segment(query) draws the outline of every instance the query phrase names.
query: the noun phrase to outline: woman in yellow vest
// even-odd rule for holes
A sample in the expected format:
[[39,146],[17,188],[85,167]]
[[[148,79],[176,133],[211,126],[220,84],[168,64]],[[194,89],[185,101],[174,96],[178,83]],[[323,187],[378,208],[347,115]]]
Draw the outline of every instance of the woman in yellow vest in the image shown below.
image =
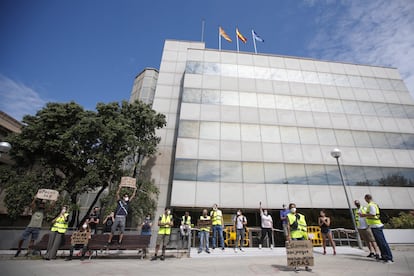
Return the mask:
[[[290,214],[287,214],[287,224],[288,232],[287,241],[296,240],[306,240],[308,239],[307,232],[307,224],[304,215],[297,212],[296,205],[297,204],[291,203],[289,205]],[[305,270],[307,271],[311,271],[311,267],[305,266]],[[297,267],[295,267],[295,271],[297,271]]]
[[165,252],[166,246],[169,242],[171,232],[171,228],[173,225],[173,220],[170,209],[169,208],[165,208],[165,212],[159,218],[158,223],[159,229],[156,242],[155,253],[152,259],[151,260],[153,261],[157,259],[158,252],[161,245],[162,243],[162,255],[160,256],[160,260],[164,260],[165,258]]
[[211,218],[208,214],[208,213],[207,209],[204,209],[202,215],[199,220],[204,222],[202,227],[200,227],[199,236],[199,240],[200,238],[198,253],[201,253],[203,249],[204,246],[205,248],[206,253],[210,254],[209,247],[209,236],[210,230]]
[[56,255],[59,248],[67,230],[68,226],[69,215],[67,206],[63,206],[60,213],[56,218],[52,220],[52,226],[51,231],[49,235],[49,239],[47,249],[46,255],[44,257],[45,260],[56,259]]

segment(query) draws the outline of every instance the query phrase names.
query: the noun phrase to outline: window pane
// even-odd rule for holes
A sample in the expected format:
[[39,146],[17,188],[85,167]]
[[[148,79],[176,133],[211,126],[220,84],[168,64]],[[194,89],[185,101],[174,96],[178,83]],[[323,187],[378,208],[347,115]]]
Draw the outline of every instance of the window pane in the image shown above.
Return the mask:
[[240,125],[235,123],[222,123],[221,126],[221,139],[224,140],[234,140],[239,141],[240,139],[240,134],[241,130],[240,129]]
[[393,104],[389,104],[389,107],[394,118],[395,117],[402,118],[406,118],[407,116],[405,112],[405,110],[403,106],[401,105]]
[[260,127],[261,132],[261,136],[262,142],[280,143],[280,138],[279,127],[276,126],[262,125]]
[[318,136],[320,144],[323,145],[337,145],[337,144],[334,132],[332,129],[317,129]]
[[412,150],[414,149],[414,135],[412,134],[402,134],[402,137],[405,145],[407,149]]
[[327,185],[328,183],[327,175],[325,169],[326,168],[322,165],[314,165],[306,164],[305,166],[307,175],[308,183],[314,185]]
[[264,183],[264,172],[263,163],[256,163],[246,162],[242,164],[243,168],[243,182],[248,183]]
[[358,104],[360,108],[361,114],[366,115],[376,115],[376,112],[372,103],[368,102],[358,102]]
[[406,186],[414,186],[414,168],[401,168],[400,171],[400,173],[403,178],[403,182],[405,185]]
[[220,135],[220,124],[217,122],[201,122],[200,127],[200,139],[219,139]]
[[309,128],[299,128],[298,130],[299,132],[301,144],[312,144],[316,145],[319,144],[318,137],[316,130],[317,129]]
[[285,169],[283,164],[273,163],[266,163],[264,164],[265,178],[265,183],[270,183],[281,184],[286,182]]
[[360,114],[359,106],[358,106],[357,102],[353,101],[342,101],[343,108],[345,113],[348,114]]
[[199,89],[185,88],[183,92],[183,102],[192,103],[201,103],[201,90]]
[[298,131],[299,130],[295,127],[280,127],[281,139],[282,143],[300,143]]
[[379,184],[379,180],[384,177],[383,176],[381,168],[377,167],[364,167],[364,172],[367,180],[370,185],[377,185]]
[[329,184],[332,185],[337,185],[342,184],[339,170],[337,166],[326,165],[325,167]]
[[258,125],[247,124],[243,124],[241,125],[242,141],[249,141],[260,142],[261,138],[260,137],[260,129]]
[[220,102],[220,91],[216,90],[203,90],[202,95],[202,103],[207,104],[219,104]]
[[221,181],[224,182],[242,182],[242,166],[241,162],[223,162],[225,161],[221,162]]
[[352,131],[352,134],[354,138],[355,145],[358,147],[372,147],[372,145],[369,136],[367,132],[359,131]]
[[347,130],[335,130],[335,134],[338,144],[338,146],[351,146],[351,147],[355,146],[355,145],[351,131]]
[[285,165],[286,171],[287,184],[308,184],[304,165],[302,164],[287,164]]
[[401,134],[393,133],[385,133],[385,135],[390,146],[394,149],[405,149],[405,146],[403,138]]
[[221,94],[221,104],[225,105],[238,106],[239,104],[239,94],[238,92],[230,91],[222,91]]
[[199,136],[199,121],[180,121],[179,128],[179,137],[196,138],[200,137]]
[[176,159],[175,161],[174,168],[174,179],[177,180],[187,180],[196,181],[197,165],[197,160]]
[[384,133],[374,132],[369,132],[369,134],[373,147],[380,148],[390,148],[388,142]]
[[197,175],[197,179],[198,181],[219,182],[220,171],[219,162],[220,161],[218,161],[199,160],[198,167]]
[[366,185],[366,178],[363,169],[363,167],[353,166],[346,166],[342,167],[345,179],[345,183],[349,185]]

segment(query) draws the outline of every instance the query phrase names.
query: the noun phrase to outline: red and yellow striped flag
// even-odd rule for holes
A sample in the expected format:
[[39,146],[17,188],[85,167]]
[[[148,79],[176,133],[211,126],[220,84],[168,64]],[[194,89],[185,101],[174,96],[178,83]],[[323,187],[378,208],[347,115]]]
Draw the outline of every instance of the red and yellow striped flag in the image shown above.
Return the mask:
[[236,29],[236,33],[238,38],[244,43],[248,42],[247,41],[247,38],[242,35],[239,31],[237,27]]
[[223,38],[229,42],[232,42],[232,40],[226,33],[222,27],[220,25],[219,30],[219,35],[223,37]]

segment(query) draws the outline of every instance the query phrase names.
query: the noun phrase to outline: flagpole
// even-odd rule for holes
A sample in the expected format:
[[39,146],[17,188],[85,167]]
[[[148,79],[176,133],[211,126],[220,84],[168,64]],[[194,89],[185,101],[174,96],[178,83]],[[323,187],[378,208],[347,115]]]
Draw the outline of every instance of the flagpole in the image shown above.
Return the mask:
[[254,36],[254,30],[252,30],[252,38],[254,46],[255,54],[257,54],[256,40]]
[[219,33],[218,31],[219,37],[218,36],[219,43],[219,51],[221,51],[221,40],[220,27],[219,28]]
[[237,48],[237,52],[239,52],[239,40],[237,34],[237,27],[236,29],[236,38]]

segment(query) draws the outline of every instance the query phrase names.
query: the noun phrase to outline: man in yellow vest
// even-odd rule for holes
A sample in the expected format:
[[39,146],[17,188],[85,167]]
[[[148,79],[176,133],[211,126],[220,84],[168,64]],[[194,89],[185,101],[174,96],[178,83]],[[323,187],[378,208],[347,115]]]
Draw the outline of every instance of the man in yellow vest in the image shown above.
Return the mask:
[[207,209],[204,209],[202,215],[203,216],[200,216],[199,222],[201,225],[199,231],[200,229],[199,235],[200,241],[199,246],[198,253],[201,253],[203,249],[204,246],[205,248],[206,253],[210,254],[209,247],[209,236],[210,230],[211,218],[208,214],[208,213]]
[[183,238],[188,237],[189,230],[190,232],[191,230],[191,216],[190,216],[188,211],[186,211],[184,216],[182,216],[182,218],[180,228],[181,235]]
[[373,234],[377,244],[381,252],[381,260],[387,263],[393,263],[393,257],[392,253],[383,233],[384,226],[380,219],[380,211],[378,205],[372,200],[372,196],[370,194],[366,194],[364,198],[368,204],[367,209],[367,214],[360,214],[361,217],[365,217],[368,224]]
[[53,225],[52,226],[51,231],[49,235],[49,239],[47,248],[47,252],[45,256],[44,257],[45,260],[56,259],[57,252],[61,244],[62,239],[63,239],[68,227],[68,221],[69,217],[68,208],[67,206],[63,206],[60,213],[56,218],[52,220]]
[[219,240],[221,249],[224,250],[224,244],[223,229],[224,223],[222,211],[219,209],[217,204],[213,204],[213,209],[210,213],[210,214],[212,221],[212,245],[213,251],[215,248],[217,244],[216,241],[217,234],[219,236]]
[[158,223],[159,229],[157,238],[156,242],[155,253],[152,259],[151,258],[152,261],[156,260],[158,256],[158,252],[161,245],[162,243],[162,255],[160,256],[160,260],[165,260],[165,250],[168,243],[169,243],[171,231],[171,227],[173,226],[173,219],[172,217],[170,208],[166,207],[165,210],[164,214],[162,214],[159,218]]
[[368,256],[366,257],[372,258],[376,258],[378,261],[380,257],[380,251],[376,243],[375,239],[369,226],[367,223],[366,218],[359,215],[364,214],[368,213],[367,212],[367,208],[365,206],[361,206],[359,200],[355,200],[354,203],[356,207],[356,209],[354,209],[354,214],[357,228],[362,240],[364,240],[367,245],[370,252]]
[[[295,203],[290,203],[289,206],[290,213],[287,214],[287,228],[288,230],[287,241],[296,240],[306,240],[308,239],[307,232],[307,224],[304,215],[297,212],[296,205]],[[307,271],[311,271],[311,267],[305,266],[305,270]],[[295,271],[298,271],[297,267],[294,267]]]

